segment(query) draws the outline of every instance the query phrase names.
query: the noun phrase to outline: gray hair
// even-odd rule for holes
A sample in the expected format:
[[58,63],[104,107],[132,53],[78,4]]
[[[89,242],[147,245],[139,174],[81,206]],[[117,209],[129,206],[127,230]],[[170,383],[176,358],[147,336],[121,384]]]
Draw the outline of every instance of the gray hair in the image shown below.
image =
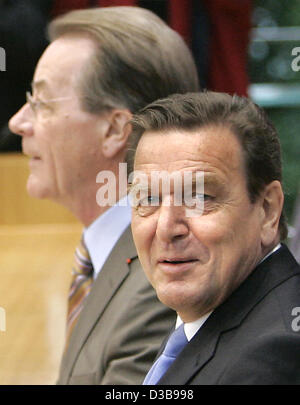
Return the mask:
[[83,98],[82,107],[93,114],[112,108],[128,108],[132,113],[157,99],[166,97],[171,94],[199,90],[197,70],[190,51],[180,36],[151,11],[138,7],[127,7],[110,7],[79,10],[72,11],[53,20],[47,28],[51,42],[64,34],[82,34],[90,36],[95,42],[97,49],[81,75],[79,86],[80,94]]

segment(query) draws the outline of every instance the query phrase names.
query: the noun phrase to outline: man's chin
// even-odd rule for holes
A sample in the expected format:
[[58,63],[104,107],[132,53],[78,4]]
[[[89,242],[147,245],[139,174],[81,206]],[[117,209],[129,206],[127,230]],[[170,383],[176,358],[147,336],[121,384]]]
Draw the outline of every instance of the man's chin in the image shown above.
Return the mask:
[[171,309],[176,310],[184,304],[186,292],[180,285],[175,285],[175,283],[170,283],[166,286],[161,286],[157,288],[157,294],[158,298],[162,303],[168,307],[173,308]]
[[51,194],[49,188],[45,184],[41,184],[41,181],[34,176],[36,175],[30,174],[27,181],[27,185],[26,188],[28,193],[30,197],[39,199],[43,199],[50,198]]

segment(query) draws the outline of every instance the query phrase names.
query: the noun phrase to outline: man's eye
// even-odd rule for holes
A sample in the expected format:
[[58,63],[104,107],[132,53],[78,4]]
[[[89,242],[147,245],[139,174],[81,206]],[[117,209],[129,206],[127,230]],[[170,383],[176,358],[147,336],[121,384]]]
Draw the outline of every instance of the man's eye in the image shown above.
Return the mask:
[[32,109],[36,112],[43,109],[46,109],[48,106],[47,102],[46,102],[42,100],[37,97],[36,98],[32,97],[30,102]]
[[47,103],[39,99],[36,99],[35,102],[35,107],[39,109],[44,108],[45,108],[49,105]]
[[137,199],[136,203],[134,206],[138,215],[144,217],[151,215],[157,210],[160,204],[160,199],[159,197],[151,196],[150,195],[143,198]]
[[210,202],[212,202],[214,198],[213,196],[207,194],[201,193],[193,193],[189,196],[190,195],[185,195],[184,200],[185,206],[191,208],[203,208],[210,204]]
[[194,198],[199,200],[203,200],[204,201],[212,199],[212,196],[211,196],[207,194],[198,193],[194,195]]
[[138,205],[141,206],[158,206],[160,202],[160,200],[158,196],[153,196],[149,195],[139,200]]
[[202,193],[193,193],[191,197],[192,200],[195,201],[208,201],[213,199],[214,198],[210,195]]

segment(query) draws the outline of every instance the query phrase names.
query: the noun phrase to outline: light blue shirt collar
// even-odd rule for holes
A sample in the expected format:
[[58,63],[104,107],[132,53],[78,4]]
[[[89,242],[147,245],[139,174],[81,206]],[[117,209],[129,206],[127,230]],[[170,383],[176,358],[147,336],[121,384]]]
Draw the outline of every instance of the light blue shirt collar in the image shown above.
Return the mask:
[[102,214],[88,227],[84,229],[84,240],[90,255],[94,270],[94,278],[96,278],[110,253],[126,228],[130,225],[131,219],[131,207],[127,197],[127,195],[117,203]]

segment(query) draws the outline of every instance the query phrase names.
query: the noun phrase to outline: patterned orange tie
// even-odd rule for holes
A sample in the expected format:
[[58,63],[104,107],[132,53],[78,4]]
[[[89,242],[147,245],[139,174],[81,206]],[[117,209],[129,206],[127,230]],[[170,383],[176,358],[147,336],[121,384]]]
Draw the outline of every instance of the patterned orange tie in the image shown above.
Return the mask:
[[89,253],[84,243],[83,239],[82,237],[80,243],[75,252],[75,258],[72,271],[72,280],[68,300],[67,328],[66,335],[66,347],[67,347],[72,332],[78,320],[81,311],[83,307],[84,301],[91,289],[92,284],[93,280],[93,268]]

